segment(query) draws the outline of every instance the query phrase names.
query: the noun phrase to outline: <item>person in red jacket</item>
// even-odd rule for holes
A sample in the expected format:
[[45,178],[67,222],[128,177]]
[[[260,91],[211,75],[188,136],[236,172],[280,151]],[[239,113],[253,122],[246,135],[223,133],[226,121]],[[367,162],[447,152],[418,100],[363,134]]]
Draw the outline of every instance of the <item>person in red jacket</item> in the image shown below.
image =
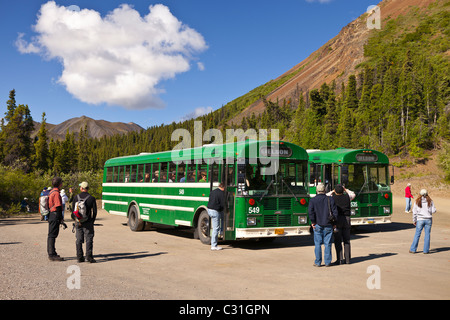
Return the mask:
[[412,200],[413,196],[411,192],[411,185],[412,184],[408,183],[405,189],[405,193],[406,205],[405,212],[408,213],[410,212],[412,204]]

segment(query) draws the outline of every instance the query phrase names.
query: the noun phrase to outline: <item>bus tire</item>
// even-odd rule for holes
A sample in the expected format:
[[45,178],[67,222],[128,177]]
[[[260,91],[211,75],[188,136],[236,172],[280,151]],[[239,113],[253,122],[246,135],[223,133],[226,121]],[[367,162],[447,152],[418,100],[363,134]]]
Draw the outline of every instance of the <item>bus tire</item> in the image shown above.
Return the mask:
[[204,244],[210,244],[211,242],[210,231],[211,221],[210,223],[210,218],[206,210],[203,210],[200,214],[197,222],[197,226],[195,231],[196,235],[200,241]]
[[128,216],[128,224],[131,230],[134,231],[141,231],[145,228],[144,227],[145,224],[143,220],[139,218],[139,210],[136,205],[132,205],[129,209]]

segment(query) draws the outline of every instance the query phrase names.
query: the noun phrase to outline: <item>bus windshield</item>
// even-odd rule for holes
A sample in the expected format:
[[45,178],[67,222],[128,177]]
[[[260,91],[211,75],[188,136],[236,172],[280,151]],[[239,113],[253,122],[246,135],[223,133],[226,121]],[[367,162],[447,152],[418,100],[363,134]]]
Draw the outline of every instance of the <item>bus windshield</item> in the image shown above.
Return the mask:
[[274,170],[268,170],[268,166],[260,163],[256,164],[247,164],[245,168],[245,187],[242,191],[242,195],[256,195],[263,196],[286,195],[294,196],[308,193],[306,187],[307,179],[307,161],[284,160],[280,159],[278,163],[278,169],[276,174],[268,173]]
[[341,173],[341,181],[347,188],[355,192],[369,192],[390,191],[390,186],[388,178],[389,173],[388,169],[388,165],[364,164],[346,164],[342,166]]

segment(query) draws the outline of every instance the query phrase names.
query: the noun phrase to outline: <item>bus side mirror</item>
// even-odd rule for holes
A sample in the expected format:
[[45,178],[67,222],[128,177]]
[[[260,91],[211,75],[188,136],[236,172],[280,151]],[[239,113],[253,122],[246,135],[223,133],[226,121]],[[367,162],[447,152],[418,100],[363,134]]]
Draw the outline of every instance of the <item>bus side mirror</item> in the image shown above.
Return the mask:
[[392,173],[390,183],[391,185],[394,184],[394,167],[391,163],[390,167],[392,168]]

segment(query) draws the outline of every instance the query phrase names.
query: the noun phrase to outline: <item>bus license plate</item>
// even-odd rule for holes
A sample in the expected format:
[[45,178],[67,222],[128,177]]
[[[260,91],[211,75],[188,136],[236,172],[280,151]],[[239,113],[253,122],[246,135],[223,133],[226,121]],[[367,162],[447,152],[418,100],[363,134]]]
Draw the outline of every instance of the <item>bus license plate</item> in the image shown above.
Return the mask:
[[375,220],[373,219],[368,219],[367,222],[369,224],[374,224],[375,222]]
[[275,234],[279,235],[283,235],[284,233],[284,228],[276,228],[275,230]]

